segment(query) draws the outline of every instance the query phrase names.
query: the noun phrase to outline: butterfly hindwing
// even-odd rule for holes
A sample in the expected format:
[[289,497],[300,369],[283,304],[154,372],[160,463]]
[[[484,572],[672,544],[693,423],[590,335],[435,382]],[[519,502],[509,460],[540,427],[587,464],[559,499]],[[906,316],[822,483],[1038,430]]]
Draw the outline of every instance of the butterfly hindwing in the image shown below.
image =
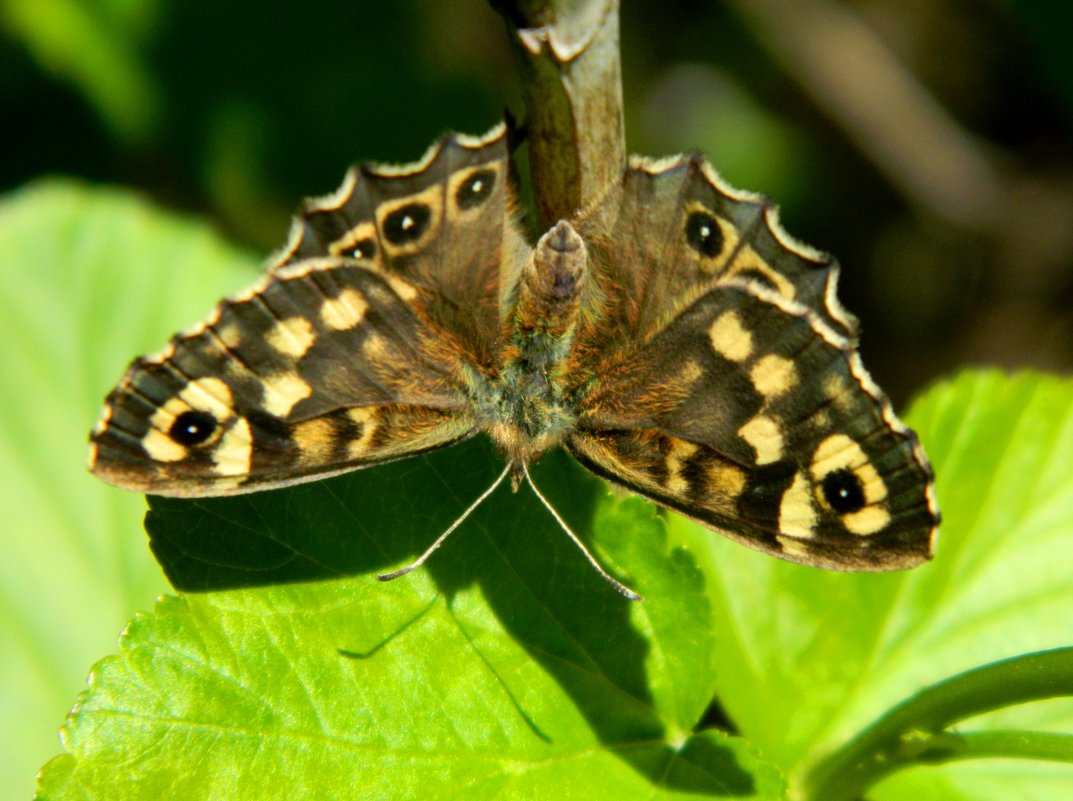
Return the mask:
[[370,268],[405,279],[418,291],[413,301],[434,324],[449,332],[475,361],[490,368],[502,327],[500,288],[509,284],[511,270],[521,263],[530,249],[513,219],[514,209],[508,185],[509,169],[506,127],[501,124],[479,139],[450,134],[434,145],[418,163],[394,167],[361,165],[351,169],[341,187],[329,196],[308,200],[292,228],[290,243],[277,258],[273,269],[281,269],[298,259],[328,255],[357,258]]
[[653,339],[626,357],[608,359],[581,405],[585,411],[567,445],[571,452],[594,471],[751,546],[797,562],[838,569],[875,570],[907,567],[928,557],[935,518],[927,490],[931,472],[912,434],[899,423],[863,368],[851,342],[810,309],[758,283],[737,278],[717,286],[685,308]]
[[577,220],[578,231],[589,244],[610,320],[599,332],[612,347],[625,347],[656,334],[692,301],[718,283],[729,280],[748,279],[813,310],[831,327],[848,336],[855,330],[856,320],[842,308],[835,296],[838,270],[831,258],[792,240],[779,226],[774,206],[763,196],[736,190],[726,185],[703,157],[697,154],[656,161],[634,156],[620,183]]

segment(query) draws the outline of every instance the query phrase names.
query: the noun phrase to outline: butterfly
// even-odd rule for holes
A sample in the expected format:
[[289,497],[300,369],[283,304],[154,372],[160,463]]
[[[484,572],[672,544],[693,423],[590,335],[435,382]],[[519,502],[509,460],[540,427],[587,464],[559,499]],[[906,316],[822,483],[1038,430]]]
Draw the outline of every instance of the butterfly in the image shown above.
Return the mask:
[[110,394],[90,438],[90,468],[101,479],[128,490],[182,497],[227,495],[287,486],[442,448],[484,431],[507,463],[492,491],[508,474],[515,489],[528,477],[528,466],[551,448],[563,447],[590,471],[752,548],[798,563],[839,570],[885,570],[911,567],[929,558],[939,519],[929,464],[913,432],[903,426],[863,365],[856,348],[858,324],[835,297],[839,269],[833,259],[789,238],[766,198],[729,188],[700,154],[660,160],[632,157],[623,174],[593,205],[556,224],[531,245],[522,228],[512,189],[507,131],[501,124],[481,138],[446,135],[417,163],[400,167],[358,165],[331,195],[307,200],[284,247],[253,286],[221,302],[206,320],[173,337],[160,352],[136,359]]

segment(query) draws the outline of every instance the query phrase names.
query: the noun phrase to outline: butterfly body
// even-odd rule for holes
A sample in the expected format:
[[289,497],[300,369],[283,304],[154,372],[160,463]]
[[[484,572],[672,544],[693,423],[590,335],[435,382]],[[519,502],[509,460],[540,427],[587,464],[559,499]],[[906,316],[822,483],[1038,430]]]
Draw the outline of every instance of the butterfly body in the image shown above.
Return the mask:
[[108,399],[91,439],[91,468],[105,480],[130,489],[180,496],[222,495],[283,486],[428,451],[485,431],[503,454],[517,488],[527,464],[559,445],[596,473],[754,548],[797,562],[839,569],[881,570],[912,566],[929,557],[938,518],[928,464],[918,444],[864,369],[856,350],[856,321],[836,300],[837,268],[831,259],[788,239],[765,199],[727,188],[699,155],[655,162],[637,158],[600,200],[529,244],[514,216],[505,132],[501,127],[482,139],[447,136],[414,166],[354,169],[337,193],[307,202],[286,246],[256,285],[220,304],[207,320],[178,335],[158,354],[137,359]]

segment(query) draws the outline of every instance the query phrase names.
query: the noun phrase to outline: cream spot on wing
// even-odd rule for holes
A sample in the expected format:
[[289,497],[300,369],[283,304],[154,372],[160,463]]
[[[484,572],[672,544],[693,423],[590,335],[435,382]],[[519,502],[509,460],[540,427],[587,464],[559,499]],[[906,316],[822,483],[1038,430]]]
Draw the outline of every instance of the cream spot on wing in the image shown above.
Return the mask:
[[102,410],[92,430],[92,436],[97,437],[104,433],[113,416],[113,407],[108,403]]
[[277,417],[286,417],[297,403],[312,394],[312,388],[295,372],[282,372],[265,378],[263,383],[264,393],[264,409]]
[[742,469],[730,463],[717,462],[708,467],[707,472],[708,479],[707,488],[708,494],[713,500],[722,501],[736,501],[743,491],[746,484],[746,475]]
[[[177,399],[189,408],[210,413],[220,422],[233,415],[233,397],[230,389],[224,381],[215,377],[206,377],[191,382],[178,394]],[[167,403],[175,402],[176,397]]]
[[794,538],[805,539],[813,537],[817,516],[813,502],[811,485],[804,471],[798,471],[790,486],[784,493],[781,501],[778,521],[780,532]]
[[676,439],[671,439],[669,452],[666,457],[667,478],[665,484],[667,490],[671,493],[677,495],[686,495],[690,488],[689,482],[683,474],[685,464],[699,449],[698,445],[684,440]]
[[365,339],[362,345],[362,350],[364,357],[375,363],[379,363],[385,359],[387,351],[387,343],[383,337],[374,333],[370,333]]
[[769,400],[783,396],[792,390],[798,383],[798,373],[793,360],[772,353],[759,359],[750,371],[750,378],[759,393]]
[[697,360],[689,359],[683,363],[674,378],[675,385],[683,391],[689,391],[699,378],[703,375],[703,369]]
[[216,335],[227,348],[232,349],[238,346],[241,340],[241,329],[235,322],[229,322],[215,329]]
[[151,427],[141,440],[141,445],[151,459],[156,461],[171,462],[182,460],[189,454],[187,448],[171,439],[165,432]]
[[779,425],[773,418],[762,415],[757,415],[739,429],[737,434],[753,448],[757,455],[756,464],[762,465],[778,461],[782,456],[784,444],[781,430]]
[[418,296],[418,289],[412,284],[397,276],[389,275],[387,281],[396,294],[403,300],[407,302],[413,301]]
[[851,533],[862,536],[872,535],[886,527],[890,521],[890,513],[881,505],[867,506],[856,512],[850,513],[842,516],[842,522]]
[[213,480],[212,484],[216,492],[221,494],[237,488],[243,485],[246,475],[240,475],[234,476],[223,477]]
[[730,361],[741,362],[749,358],[753,350],[752,335],[743,325],[740,315],[735,311],[727,311],[718,317],[712,324],[709,330],[709,335],[712,345],[716,352]]
[[348,416],[359,426],[360,434],[347,445],[350,458],[359,459],[366,455],[370,449],[373,437],[377,428],[377,407],[361,407],[348,410]]
[[292,437],[300,452],[300,458],[303,463],[308,464],[322,463],[330,457],[332,452],[336,434],[336,429],[331,420],[323,418],[315,418],[296,424],[292,431]]
[[266,340],[270,346],[282,354],[295,359],[299,359],[306,354],[316,340],[316,334],[310,321],[302,317],[297,316],[278,321],[271,331],[266,335]]
[[223,435],[212,452],[212,459],[216,466],[215,471],[218,475],[225,476],[245,475],[250,471],[252,452],[252,436],[248,420],[239,418]]
[[835,373],[827,376],[823,381],[823,390],[825,395],[835,406],[839,410],[845,413],[851,411],[854,404],[855,397],[851,391],[851,387],[847,378],[843,375]]
[[816,556],[809,546],[800,541],[788,536],[776,535],[776,539],[782,547],[782,551],[787,555],[793,557],[806,564],[814,563]]
[[354,288],[346,288],[335,298],[325,300],[320,311],[321,320],[328,327],[334,330],[349,330],[360,324],[368,307],[367,300]]

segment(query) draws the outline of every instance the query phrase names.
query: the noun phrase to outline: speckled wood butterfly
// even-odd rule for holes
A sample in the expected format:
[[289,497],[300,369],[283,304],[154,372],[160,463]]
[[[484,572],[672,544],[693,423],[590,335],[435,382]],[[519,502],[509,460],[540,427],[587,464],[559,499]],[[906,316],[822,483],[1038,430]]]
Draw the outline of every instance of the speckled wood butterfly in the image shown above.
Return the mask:
[[306,203],[286,246],[254,286],[220,303],[207,320],[175,336],[160,353],[136,359],[108,399],[91,437],[90,467],[101,479],[127,489],[172,496],[225,495],[285,486],[425,452],[486,431],[502,454],[516,489],[531,461],[561,445],[591,471],[750,547],[793,561],[832,569],[883,570],[910,567],[928,558],[939,518],[929,465],[913,434],[897,418],[858,358],[856,321],[835,298],[838,269],[833,260],[788,238],[766,199],[729,188],[699,155],[655,161],[634,157],[623,175],[594,205],[555,225],[532,247],[520,230],[509,183],[507,136],[503,125],[480,139],[448,135],[413,166],[355,168],[335,193]]

